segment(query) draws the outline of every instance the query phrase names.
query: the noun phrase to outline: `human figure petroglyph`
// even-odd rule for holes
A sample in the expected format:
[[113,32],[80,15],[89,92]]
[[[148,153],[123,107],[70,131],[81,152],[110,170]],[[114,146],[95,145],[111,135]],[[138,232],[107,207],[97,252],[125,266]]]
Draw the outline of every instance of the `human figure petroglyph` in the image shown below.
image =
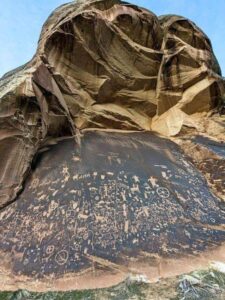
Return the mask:
[[157,183],[158,179],[152,176],[150,176],[148,180],[148,182],[153,186],[151,187],[156,187],[159,185]]
[[135,185],[134,183],[130,189],[132,193],[140,193],[139,184],[136,183]]
[[40,182],[38,178],[34,178],[31,183],[30,188],[32,189],[36,189],[38,187]]
[[104,198],[108,196],[108,185],[106,184],[102,185],[104,186],[100,186],[99,191],[100,196],[101,194],[101,199],[103,197]]

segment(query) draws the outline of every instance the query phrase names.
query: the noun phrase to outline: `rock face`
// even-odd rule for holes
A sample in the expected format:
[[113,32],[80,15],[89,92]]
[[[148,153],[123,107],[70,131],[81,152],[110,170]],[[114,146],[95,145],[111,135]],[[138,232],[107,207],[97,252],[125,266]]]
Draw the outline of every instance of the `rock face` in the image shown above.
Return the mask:
[[[73,2],[62,6],[53,12],[43,27],[36,54],[31,61],[24,66],[6,74],[0,81],[0,205],[2,209],[0,213],[0,252],[2,256],[0,266],[6,273],[10,270],[20,282],[20,276],[37,279],[47,276],[62,277],[69,273],[76,274],[85,279],[89,287],[94,276],[108,274],[112,284],[131,271],[147,270],[142,264],[151,265],[155,254],[160,257],[199,253],[224,242],[224,213],[221,200],[224,195],[224,185],[220,182],[225,169],[225,154],[217,144],[212,149],[198,138],[192,140],[192,135],[208,134],[208,138],[217,138],[219,144],[224,138],[223,118],[211,113],[220,104],[225,85],[209,39],[194,23],[182,17],[172,15],[159,17],[147,10],[124,2],[113,0],[100,1],[95,0]],[[221,171],[216,178],[217,183],[211,191],[203,176],[212,172],[210,159],[215,159]],[[178,136],[173,140],[184,148],[188,140],[189,149],[198,149],[198,157],[191,162],[178,146],[167,137]],[[206,179],[211,186],[215,177],[207,175]],[[168,138],[160,138],[149,131],[157,132]],[[98,286],[106,286],[102,280]],[[185,154],[190,155],[188,148]]]
[[3,206],[14,199],[20,189],[35,154],[47,138],[78,134],[79,129],[98,128],[136,130],[151,130],[151,123],[153,130],[170,135],[178,134],[183,124],[191,123],[189,116],[197,112],[207,112],[218,104],[224,86],[220,71],[209,40],[195,24],[184,18],[176,16],[165,16],[158,19],[152,12],[118,1],[106,1],[87,1],[73,2],[57,9],[49,18],[43,27],[36,55],[26,66],[5,75],[0,82],[1,143],[0,148],[1,161],[0,172],[1,187],[0,196],[0,205]]
[[[20,197],[1,213],[0,249],[4,250],[1,261],[9,262],[15,275],[24,275],[39,279],[52,275],[58,277],[72,272],[80,274],[87,287],[92,287],[89,277],[94,271],[100,279],[105,277],[105,284],[112,274],[117,280],[122,276],[126,277],[130,272],[155,273],[153,253],[163,257],[174,257],[206,251],[209,245],[217,245],[225,240],[225,233],[223,229],[225,214],[220,208],[219,201],[210,191],[200,173],[174,143],[148,133],[87,132],[81,139],[80,150],[71,138],[60,142],[40,157],[37,166],[28,180]],[[97,277],[95,285],[99,287]],[[167,272],[161,269],[162,275]],[[143,266],[143,260],[148,264]]]

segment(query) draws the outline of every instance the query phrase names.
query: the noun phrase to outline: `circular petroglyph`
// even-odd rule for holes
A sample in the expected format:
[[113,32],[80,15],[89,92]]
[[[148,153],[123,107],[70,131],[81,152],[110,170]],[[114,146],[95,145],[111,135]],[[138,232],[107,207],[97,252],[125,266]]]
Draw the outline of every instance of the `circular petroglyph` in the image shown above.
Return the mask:
[[160,197],[165,199],[169,198],[170,194],[169,190],[168,189],[163,187],[161,187],[157,188],[157,191],[156,191],[159,197],[160,195]]
[[55,248],[54,245],[49,245],[46,249],[46,254],[50,255],[51,254],[53,253]]
[[79,252],[81,250],[81,246],[80,243],[79,243],[76,241],[74,241],[71,245],[71,247],[74,251]]
[[69,256],[68,251],[64,250],[62,250],[56,254],[55,259],[55,260],[58,265],[62,265],[66,264],[67,260],[68,262],[68,258]]

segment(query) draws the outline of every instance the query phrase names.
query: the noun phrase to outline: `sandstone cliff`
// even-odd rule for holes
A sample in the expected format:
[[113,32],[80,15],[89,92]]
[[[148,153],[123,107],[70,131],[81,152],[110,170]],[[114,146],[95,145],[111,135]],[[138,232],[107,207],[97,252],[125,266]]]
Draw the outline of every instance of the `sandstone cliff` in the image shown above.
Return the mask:
[[[224,137],[224,120],[217,112],[225,91],[224,80],[209,39],[194,23],[183,17],[171,15],[158,17],[148,10],[117,0],[73,1],[60,7],[54,11],[43,26],[36,53],[29,63],[4,75],[0,81],[0,203],[2,210],[0,218],[3,230],[0,243],[6,262],[15,273],[37,278],[55,273],[61,276],[71,272],[82,272],[93,265],[112,270],[120,277],[117,272],[127,273],[130,267],[136,270],[150,254],[165,255],[207,250],[209,244],[215,245],[224,241],[224,212],[221,207],[224,196],[224,153],[220,151]],[[129,256],[140,254],[136,263],[129,262]],[[193,162],[168,138],[180,145]],[[206,138],[200,140],[192,136],[203,134]],[[210,189],[202,175],[206,175]],[[214,139],[214,147],[210,143],[210,138]],[[157,137],[153,132],[167,138]]]

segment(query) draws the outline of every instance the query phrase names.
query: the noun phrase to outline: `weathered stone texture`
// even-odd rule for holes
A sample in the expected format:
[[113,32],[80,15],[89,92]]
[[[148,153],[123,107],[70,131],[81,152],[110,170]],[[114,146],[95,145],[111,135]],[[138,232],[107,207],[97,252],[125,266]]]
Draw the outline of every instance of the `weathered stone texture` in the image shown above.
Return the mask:
[[[73,287],[102,287],[119,281],[131,271],[150,270],[148,266],[155,265],[154,272],[158,267],[155,263],[166,257],[178,257],[182,254],[206,253],[211,246],[222,245],[225,239],[224,225],[225,221],[223,208],[225,155],[221,149],[225,140],[225,130],[224,119],[215,112],[224,94],[225,84],[209,39],[194,23],[183,17],[172,15],[158,17],[148,10],[117,0],[73,1],[55,10],[43,26],[36,54],[27,64],[6,74],[0,81],[0,226],[0,270],[12,275],[9,279],[9,285],[17,280],[21,283],[43,279],[46,275],[54,279],[72,274],[77,276]],[[101,278],[95,285],[94,276]]]

